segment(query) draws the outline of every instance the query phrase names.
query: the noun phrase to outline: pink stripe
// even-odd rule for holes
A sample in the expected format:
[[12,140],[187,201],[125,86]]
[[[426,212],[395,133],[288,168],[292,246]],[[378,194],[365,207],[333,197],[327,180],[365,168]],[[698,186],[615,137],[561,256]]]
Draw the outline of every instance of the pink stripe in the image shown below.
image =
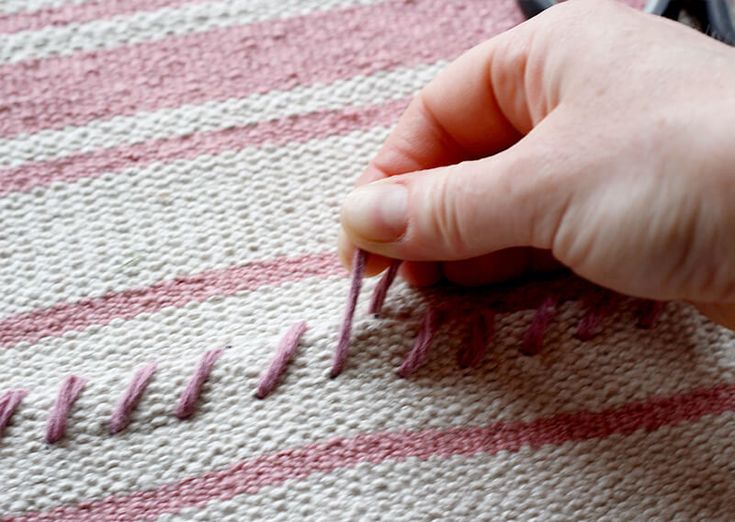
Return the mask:
[[735,385],[724,384],[712,388],[693,391],[671,397],[658,397],[599,412],[588,411],[560,414],[527,422],[502,422],[483,427],[467,427],[367,434],[283,451],[275,454],[260,456],[239,462],[227,469],[209,472],[157,488],[60,507],[44,513],[29,513],[7,521],[84,520],[152,519],[167,513],[175,513],[187,507],[203,506],[214,500],[224,500],[245,494],[255,494],[264,487],[278,485],[288,480],[302,479],[316,473],[327,473],[363,462],[375,464],[385,461],[399,461],[411,457],[424,460],[434,457],[469,456],[481,453],[493,455],[501,451],[517,451],[524,447],[538,448],[547,445],[559,445],[569,442],[608,437],[614,435],[629,435],[639,430],[653,431],[665,426],[695,421],[706,415],[717,415],[735,410]]
[[235,150],[266,144],[280,145],[347,133],[355,130],[391,124],[407,104],[407,100],[397,100],[374,106],[322,111],[255,123],[250,125],[163,139],[110,149],[104,149],[84,154],[69,156],[53,161],[29,163],[17,168],[0,170],[0,196],[16,191],[26,190],[56,181],[70,182],[81,178],[92,177],[130,167],[141,168],[150,163],[192,158],[204,154],[216,154],[228,150]]
[[217,295],[231,295],[237,292],[252,290],[265,285],[275,285],[287,281],[295,281],[316,276],[324,277],[338,274],[343,271],[335,255],[331,253],[311,254],[296,258],[278,258],[273,260],[254,262],[240,266],[205,272],[200,274],[157,283],[149,287],[129,290],[57,305],[53,307],[16,315],[0,321],[0,346],[10,347],[21,342],[34,342],[45,337],[60,335],[71,330],[82,330],[94,324],[105,324],[116,318],[129,319],[146,312],[154,312],[168,306],[180,307],[190,302],[200,302]]
[[[0,321],[0,346],[11,347],[21,342],[33,343],[45,337],[60,335],[68,331],[79,331],[96,324],[103,325],[116,318],[130,319],[142,313],[155,312],[166,306],[180,307],[192,302],[200,302],[215,296],[230,295],[237,292],[257,289],[261,286],[279,284],[286,281],[295,281],[311,277],[329,277],[343,272],[335,254],[331,251],[294,258],[279,258],[267,261],[256,261],[240,266],[208,271],[196,275],[184,276],[171,281],[162,281],[151,286],[93,297],[15,315]],[[590,283],[571,275],[547,280],[535,281],[508,289],[501,288],[488,292],[485,301],[493,303],[494,310],[500,314],[537,307],[549,295],[557,295],[559,303],[602,291]],[[466,300],[467,296],[462,294],[461,299]],[[452,300],[451,294],[445,298]]]
[[13,33],[28,30],[35,30],[52,26],[61,26],[73,23],[83,23],[141,11],[150,11],[166,7],[195,2],[203,0],[127,0],[123,1],[109,0],[98,0],[79,4],[70,4],[55,8],[48,8],[32,11],[0,15],[0,33]]
[[0,136],[9,137],[42,129],[84,124],[95,119],[213,100],[219,100],[320,82],[328,82],[360,74],[370,74],[402,65],[409,66],[451,57],[486,38],[520,22],[522,17],[513,0],[467,0],[463,2],[447,2],[443,0],[392,0],[382,4],[315,13],[290,19],[272,20],[101,51],[0,66],[0,98],[4,103],[0,108]]

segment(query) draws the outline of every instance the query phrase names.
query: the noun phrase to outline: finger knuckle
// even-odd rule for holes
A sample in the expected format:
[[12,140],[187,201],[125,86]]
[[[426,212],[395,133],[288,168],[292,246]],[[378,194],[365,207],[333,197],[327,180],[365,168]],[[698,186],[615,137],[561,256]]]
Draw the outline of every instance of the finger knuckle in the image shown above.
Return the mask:
[[471,202],[473,197],[467,185],[462,182],[462,177],[459,173],[454,175],[441,176],[431,191],[435,198],[435,205],[432,236],[440,239],[444,244],[445,249],[454,253],[456,257],[465,257],[471,249],[471,234],[466,225],[472,218],[471,214],[474,206]]

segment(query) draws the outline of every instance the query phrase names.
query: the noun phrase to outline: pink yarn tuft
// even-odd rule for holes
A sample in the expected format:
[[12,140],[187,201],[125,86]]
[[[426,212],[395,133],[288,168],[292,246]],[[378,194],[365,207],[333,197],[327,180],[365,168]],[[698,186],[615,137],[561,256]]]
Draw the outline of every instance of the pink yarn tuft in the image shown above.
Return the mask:
[[19,390],[10,390],[4,393],[0,398],[0,436],[1,438],[14,413],[22,401],[29,392],[26,390],[21,389]]
[[495,330],[495,312],[488,310],[483,310],[471,321],[471,338],[469,343],[464,344],[457,354],[457,361],[460,368],[473,368],[479,365],[487,354],[488,348],[493,339]]
[[175,414],[179,419],[183,420],[192,416],[195,411],[197,402],[202,391],[203,386],[208,378],[215,363],[222,354],[224,350],[220,349],[215,349],[207,352],[202,356],[194,372],[186,386],[183,390],[176,408]]
[[395,279],[400,267],[401,262],[397,260],[394,260],[387,269],[379,282],[376,286],[372,295],[369,311],[369,313],[376,316],[380,315],[388,291]]
[[543,347],[544,337],[547,329],[557,312],[558,299],[554,297],[547,297],[538,308],[526,333],[521,351],[524,355],[531,356],[540,353]]
[[77,376],[71,375],[66,378],[62,383],[58,394],[50,412],[47,425],[46,437],[46,441],[50,444],[56,443],[64,436],[67,426],[68,415],[73,405],[86,385],[86,380]]
[[110,434],[115,434],[121,431],[127,427],[130,421],[130,417],[137,406],[151,379],[157,368],[156,363],[151,362],[137,370],[124,393],[117,404],[110,419],[109,428]]
[[304,333],[307,329],[307,323],[303,321],[295,324],[287,331],[277,347],[276,353],[272,361],[262,374],[259,381],[256,393],[256,398],[263,399],[269,395],[275,388],[279,380],[285,371],[288,364],[298,348],[299,342]]
[[590,340],[600,332],[602,323],[612,310],[611,298],[602,298],[597,301],[589,304],[585,313],[578,325],[576,333],[577,338],[584,341]]
[[654,327],[658,319],[664,310],[666,303],[660,301],[646,300],[642,304],[639,310],[637,327],[648,329]]
[[364,250],[357,249],[354,256],[353,263],[353,269],[348,299],[341,326],[339,339],[333,361],[330,377],[335,378],[343,371],[347,358],[353,320],[358,298],[362,283],[367,258],[367,254]]
[[429,307],[424,317],[421,328],[415,340],[414,345],[405,358],[398,372],[399,377],[405,378],[416,372],[425,362],[434,336],[436,332],[438,319],[438,313],[433,307]]

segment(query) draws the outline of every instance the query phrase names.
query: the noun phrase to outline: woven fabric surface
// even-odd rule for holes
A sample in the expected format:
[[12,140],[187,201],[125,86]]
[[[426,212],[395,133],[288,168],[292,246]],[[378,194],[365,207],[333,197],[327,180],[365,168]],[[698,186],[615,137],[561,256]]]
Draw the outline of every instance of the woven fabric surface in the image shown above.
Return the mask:
[[[328,377],[350,282],[334,255],[339,203],[413,94],[460,52],[523,20],[513,0],[6,0],[0,4],[0,426],[0,520],[735,520],[735,334],[706,321],[685,304],[669,303],[652,328],[639,328],[652,304],[612,295],[567,275],[467,293],[445,288],[421,293],[397,281],[388,293],[381,318],[366,312],[375,281],[364,282],[344,371],[335,379]],[[264,400],[255,397],[258,381],[285,332],[301,320],[309,325],[278,384]],[[400,378],[397,372],[422,327],[428,306],[445,307],[425,359],[413,374]],[[487,355],[467,355],[474,331],[487,322]],[[521,354],[530,336],[544,344],[532,358]]]

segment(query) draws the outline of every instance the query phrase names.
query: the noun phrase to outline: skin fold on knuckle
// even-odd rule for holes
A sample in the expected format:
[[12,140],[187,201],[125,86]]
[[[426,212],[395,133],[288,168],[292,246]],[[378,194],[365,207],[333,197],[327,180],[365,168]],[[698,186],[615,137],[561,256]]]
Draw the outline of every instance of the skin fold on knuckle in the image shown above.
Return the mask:
[[501,112],[505,118],[515,129],[524,134],[530,131],[533,125],[529,107],[529,97],[525,86],[526,69],[529,58],[530,40],[538,37],[531,31],[524,39],[520,38],[510,39],[499,44],[488,64],[487,78],[490,83],[490,90],[494,95]]
[[460,172],[453,172],[435,176],[431,183],[426,185],[420,196],[422,202],[418,205],[420,214],[416,219],[417,225],[423,229],[420,233],[422,244],[420,249],[427,253],[427,257],[432,258],[432,252],[442,251],[441,258],[462,259],[472,256],[472,250],[471,233],[465,229],[467,223],[474,218],[475,210],[475,200],[471,180]]
[[567,156],[575,154],[565,143],[564,130],[550,129],[545,132],[539,126],[537,135],[529,135],[524,146],[508,152],[501,164],[495,166],[497,178],[496,188],[506,206],[503,213],[510,218],[506,226],[512,246],[526,246],[549,250],[554,247],[562,222],[567,214],[575,189],[575,176],[567,165],[575,163]]

